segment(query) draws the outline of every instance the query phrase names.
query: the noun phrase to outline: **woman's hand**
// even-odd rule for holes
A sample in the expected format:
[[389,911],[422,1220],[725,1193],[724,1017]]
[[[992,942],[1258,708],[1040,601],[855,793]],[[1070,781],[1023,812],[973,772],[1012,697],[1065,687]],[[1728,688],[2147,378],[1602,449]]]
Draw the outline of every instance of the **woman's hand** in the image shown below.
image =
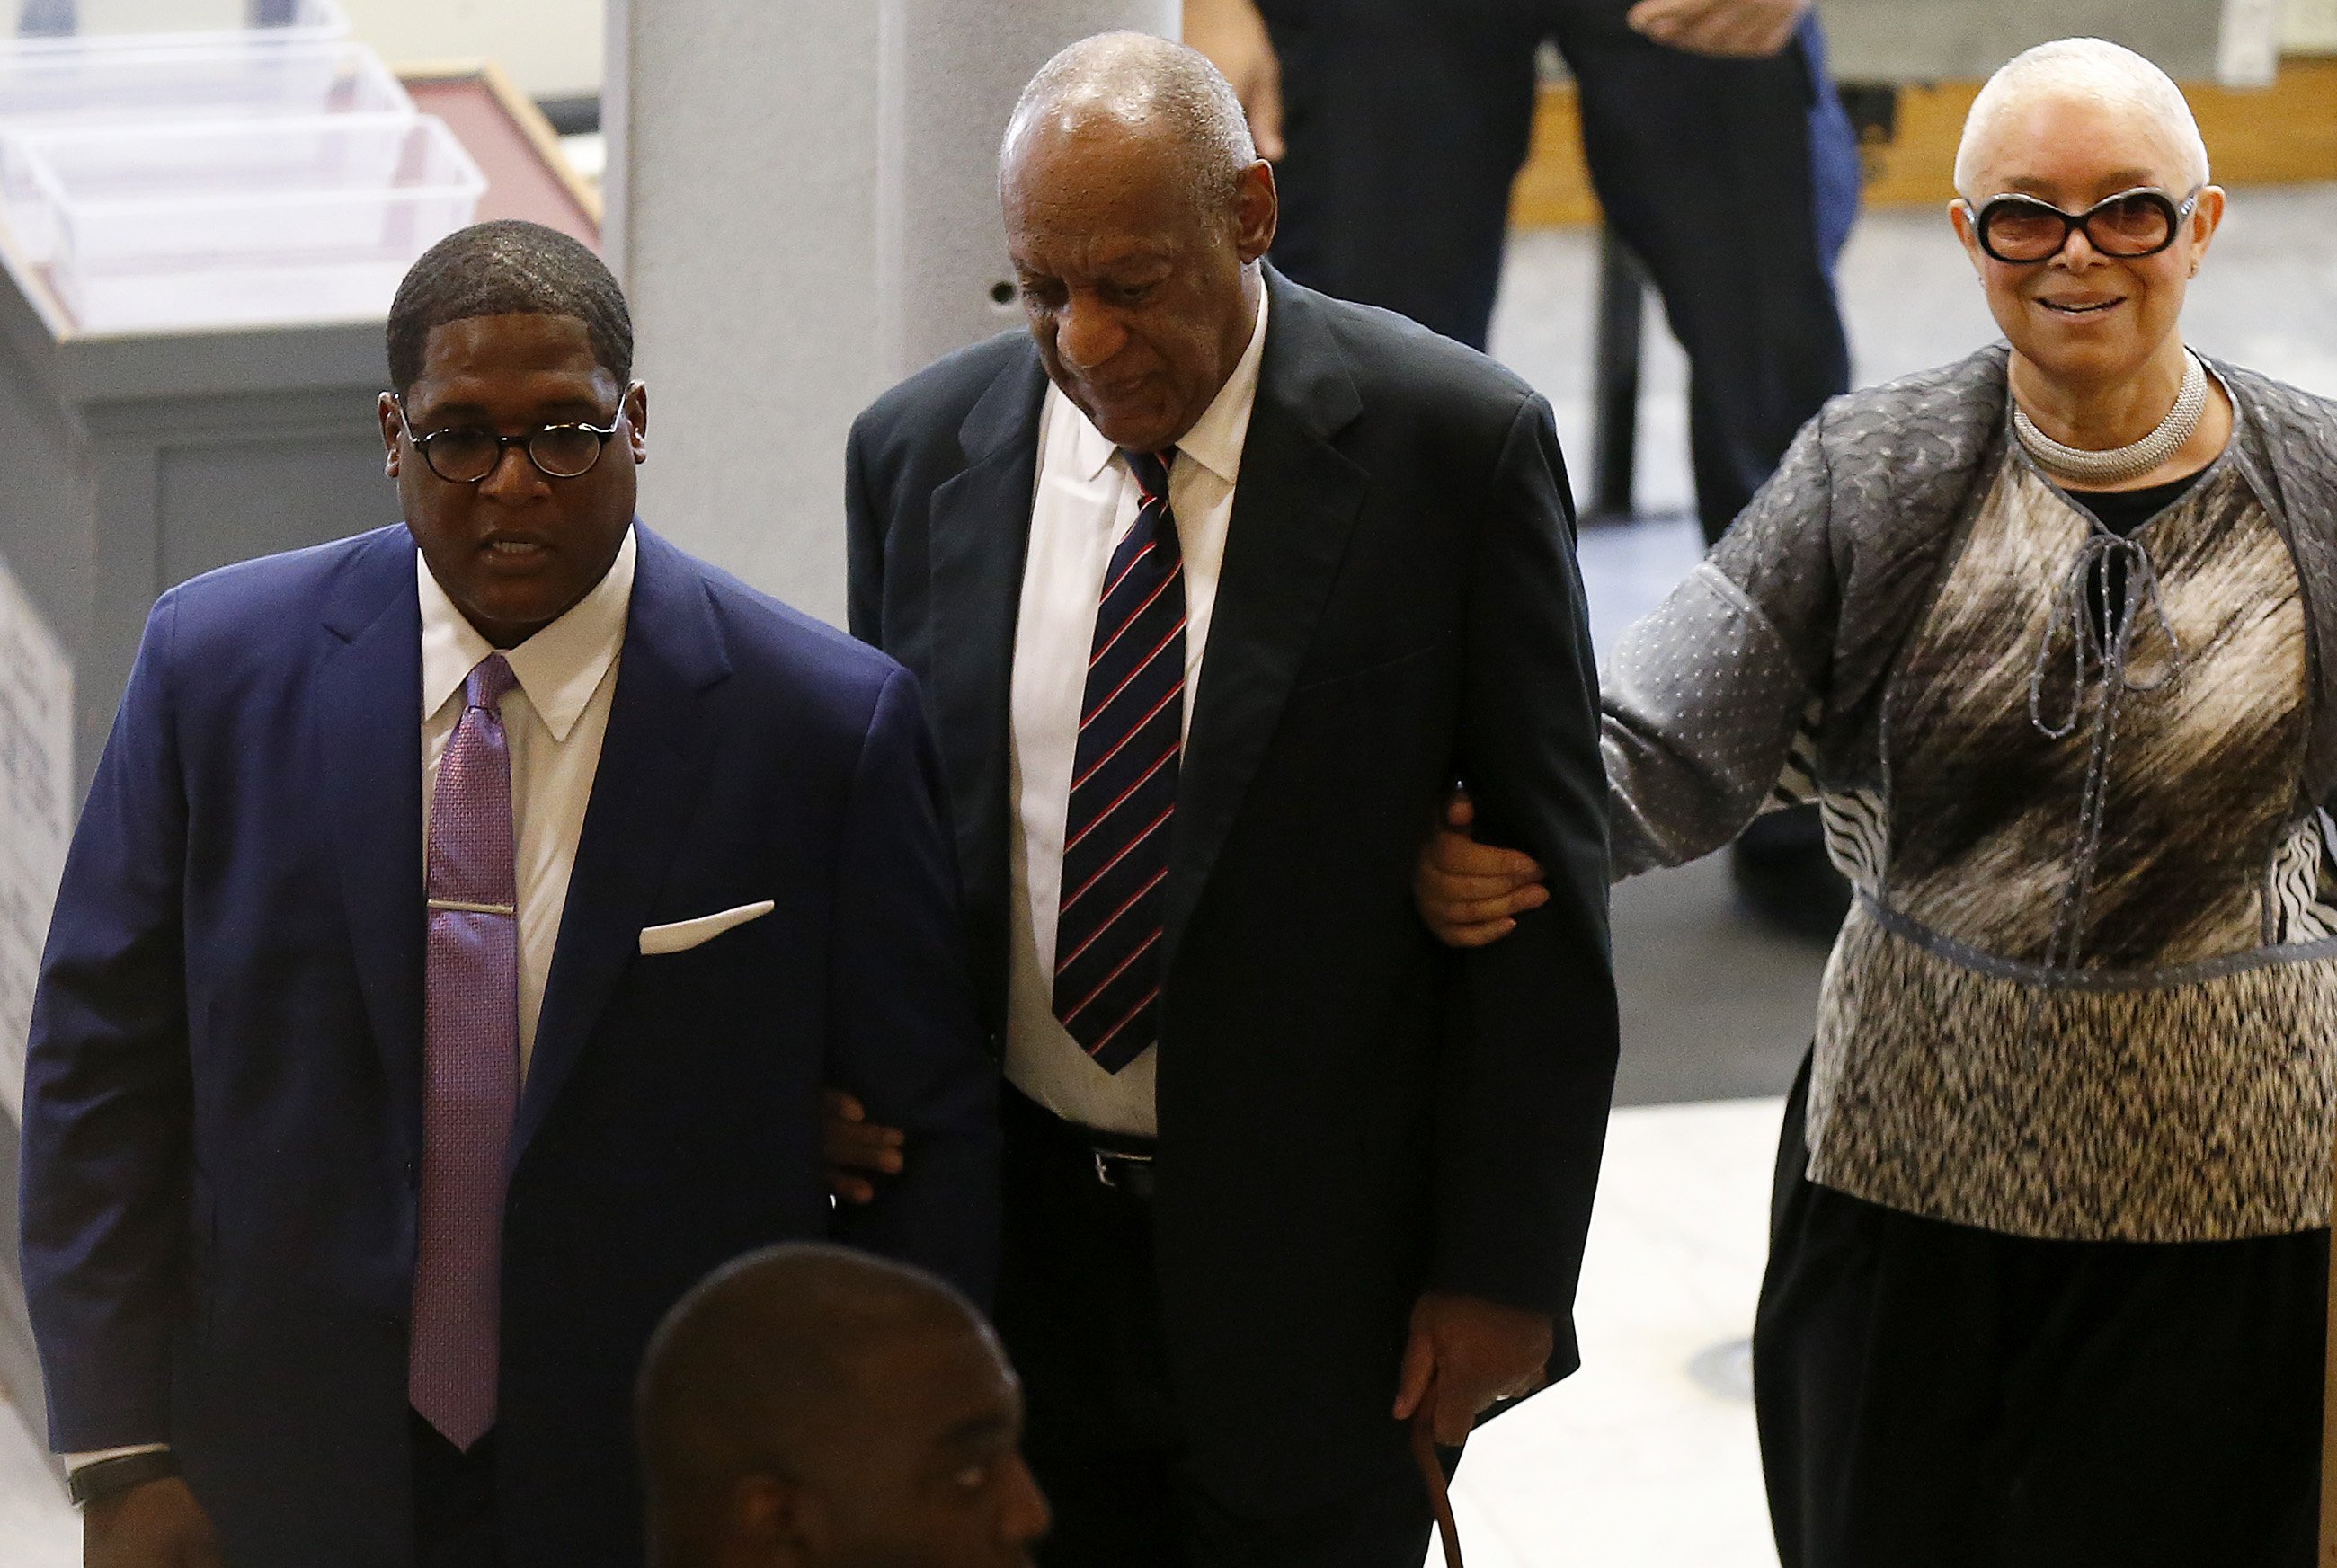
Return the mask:
[[1479,948],[1493,943],[1515,929],[1517,915],[1546,903],[1549,896],[1539,863],[1521,852],[1477,843],[1471,836],[1474,807],[1465,792],[1455,791],[1446,803],[1443,823],[1423,847],[1415,871],[1415,900],[1423,920],[1440,940],[1453,948]]

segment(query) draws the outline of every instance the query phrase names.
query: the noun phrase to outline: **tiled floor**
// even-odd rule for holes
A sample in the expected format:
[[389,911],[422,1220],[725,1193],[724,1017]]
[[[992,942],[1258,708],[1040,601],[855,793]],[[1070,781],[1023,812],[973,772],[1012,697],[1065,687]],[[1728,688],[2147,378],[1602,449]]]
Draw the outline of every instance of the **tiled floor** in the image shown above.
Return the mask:
[[[1614,917],[1625,1023],[1623,1067],[1617,1115],[1580,1294],[1584,1371],[1491,1427],[1473,1443],[1455,1493],[1473,1568],[1772,1568],[1741,1350],[1757,1288],[1777,1102],[1807,1037],[1823,951],[1764,934],[1738,919],[1716,861],[1621,887]],[[2204,349],[2330,394],[2337,386],[2337,187],[2242,191],[2185,317],[2190,338]],[[1860,381],[1873,381],[1953,358],[1995,335],[1961,256],[1936,213],[1887,213],[1864,220],[1843,263],[1843,289]],[[1582,552],[1599,645],[1658,599],[1697,559],[1685,458],[1681,359],[1659,329],[1652,329],[1640,424],[1640,507],[1657,521],[1587,534]],[[1495,325],[1494,347],[1553,399],[1569,451],[1586,451],[1592,250],[1588,235],[1559,232],[1520,236]],[[9,1568],[67,1568],[80,1560],[74,1518],[8,1410],[0,1407],[0,1563]]]

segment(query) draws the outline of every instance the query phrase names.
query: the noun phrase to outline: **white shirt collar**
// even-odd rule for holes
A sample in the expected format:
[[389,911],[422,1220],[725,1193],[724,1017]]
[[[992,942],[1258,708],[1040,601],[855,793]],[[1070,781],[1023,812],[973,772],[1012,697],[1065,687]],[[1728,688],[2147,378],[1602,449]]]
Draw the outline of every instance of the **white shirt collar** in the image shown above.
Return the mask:
[[[1267,325],[1267,294],[1261,281],[1257,312],[1250,338],[1235,369],[1199,420],[1177,443],[1178,450],[1229,484],[1237,482],[1239,467],[1257,386]],[[1118,454],[1118,448],[1081,413],[1076,423],[1076,443],[1071,467],[1080,477],[1091,481],[1100,475]]]
[[[562,744],[622,648],[637,561],[636,536],[630,525],[616,558],[599,583],[576,605],[520,645],[504,652],[530,704],[557,742]],[[417,550],[416,568],[421,618],[422,720],[426,721],[462,687],[471,669],[495,649],[451,601]]]

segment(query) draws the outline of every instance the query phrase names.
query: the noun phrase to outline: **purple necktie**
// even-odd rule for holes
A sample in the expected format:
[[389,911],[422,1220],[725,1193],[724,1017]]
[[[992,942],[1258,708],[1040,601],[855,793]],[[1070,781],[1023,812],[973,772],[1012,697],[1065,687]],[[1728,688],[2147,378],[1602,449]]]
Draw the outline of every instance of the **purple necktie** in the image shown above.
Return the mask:
[[426,850],[427,928],[422,1171],[409,1361],[409,1398],[414,1407],[457,1448],[467,1451],[494,1424],[497,1404],[501,1244],[506,1145],[518,1096],[517,931],[512,796],[507,742],[499,706],[518,680],[500,652],[481,660],[464,680],[464,708],[441,759]]

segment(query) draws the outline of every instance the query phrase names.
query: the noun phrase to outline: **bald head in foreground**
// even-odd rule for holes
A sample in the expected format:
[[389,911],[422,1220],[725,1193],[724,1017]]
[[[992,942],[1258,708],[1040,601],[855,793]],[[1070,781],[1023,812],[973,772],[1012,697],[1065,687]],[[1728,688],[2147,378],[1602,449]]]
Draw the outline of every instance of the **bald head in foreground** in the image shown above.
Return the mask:
[[1016,1568],[1048,1526],[1048,1509],[1017,1449],[1022,1423],[1020,1385],[990,1329],[963,1296],[924,1272],[838,1248],[804,1243],[756,1252],[716,1272],[677,1304],[650,1345],[639,1388],[638,1431],[647,1493],[650,1568]]
[[[1162,39],[1120,33],[1074,44],[1032,80],[1002,138],[1002,236],[1028,327],[948,357],[888,394],[856,423],[849,459],[851,628],[927,677],[953,797],[978,987],[1008,1075],[1007,1251],[997,1321],[1031,1393],[1031,1462],[1056,1512],[1046,1568],[1272,1563],[1277,1568],[1419,1568],[1429,1511],[1405,1436],[1414,1416],[1456,1444],[1486,1408],[1572,1368],[1569,1313],[1612,1076],[1616,1021],[1604,928],[1604,818],[1593,688],[1562,463],[1544,402],[1486,358],[1401,318],[1295,287],[1266,264],[1277,198],[1229,86],[1198,54]],[[1551,868],[1550,892],[1498,959],[1437,955],[1409,901],[1406,875],[1447,780],[1468,776],[1492,832]]]

